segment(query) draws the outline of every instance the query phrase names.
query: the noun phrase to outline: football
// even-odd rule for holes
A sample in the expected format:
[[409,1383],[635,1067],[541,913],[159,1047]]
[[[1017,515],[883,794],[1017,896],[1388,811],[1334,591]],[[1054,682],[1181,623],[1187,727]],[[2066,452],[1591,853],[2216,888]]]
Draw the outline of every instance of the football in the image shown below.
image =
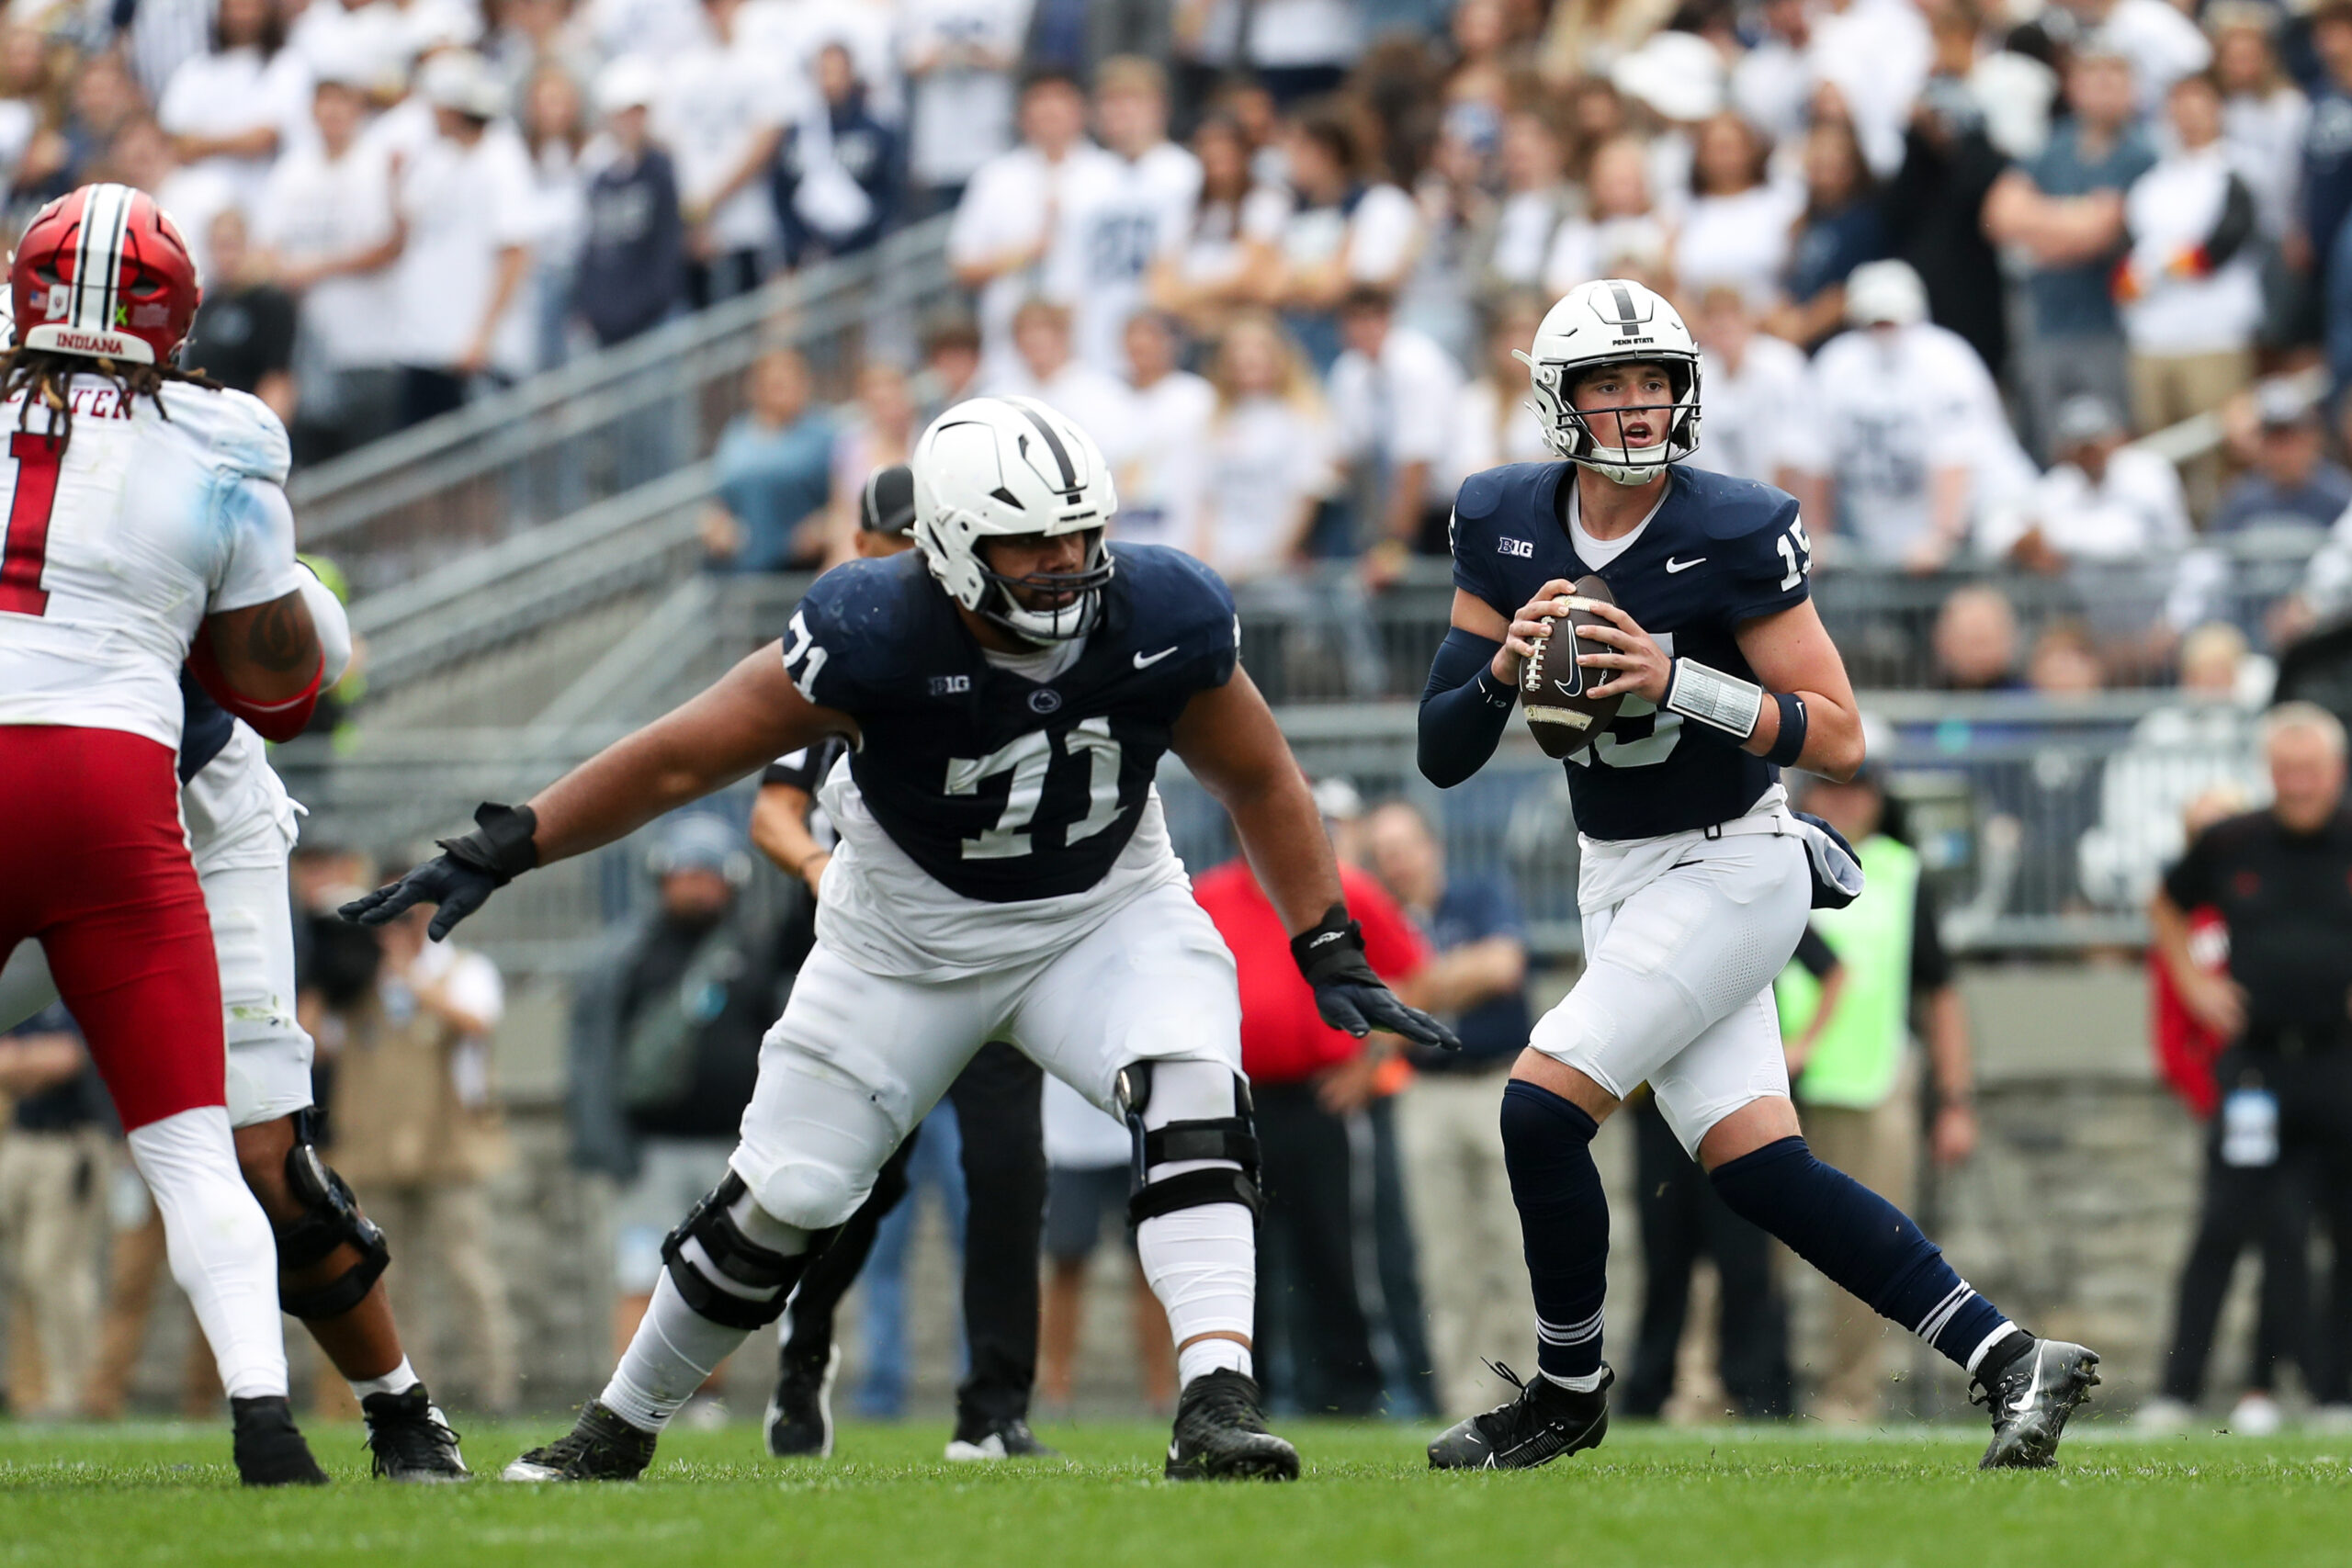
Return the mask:
[[[1548,757],[1567,759],[1606,731],[1623,702],[1623,694],[1597,699],[1587,694],[1589,686],[1604,683],[1607,672],[1589,671],[1576,661],[1576,653],[1611,651],[1607,644],[1583,638],[1584,629],[1606,623],[1590,606],[1595,603],[1614,604],[1613,594],[1600,575],[1589,574],[1573,584],[1573,596],[1555,600],[1560,615],[1544,617],[1544,632],[1534,638],[1532,654],[1523,663],[1521,679],[1521,703],[1531,731]],[[1555,649],[1555,628],[1561,618],[1568,624],[1569,639]]]

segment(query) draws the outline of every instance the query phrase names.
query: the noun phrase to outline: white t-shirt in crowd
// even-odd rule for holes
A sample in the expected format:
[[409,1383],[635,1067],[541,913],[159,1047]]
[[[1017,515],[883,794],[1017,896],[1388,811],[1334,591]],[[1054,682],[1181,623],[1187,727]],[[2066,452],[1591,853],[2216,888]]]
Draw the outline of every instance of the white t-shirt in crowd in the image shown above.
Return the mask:
[[[182,728],[181,667],[206,615],[275,601],[299,589],[292,513],[281,488],[289,460],[286,434],[275,414],[251,395],[165,382],[161,411],[147,398],[126,399],[113,384],[92,373],[76,377],[70,389],[73,438],[43,472],[28,477],[23,458],[0,459],[0,479],[12,494],[27,484],[52,485],[37,586],[46,599],[36,613],[0,614],[0,725],[49,725],[122,730],[176,749]],[[27,413],[20,392],[0,412],[13,425]],[[28,427],[48,429],[48,411],[35,407]]]
[[[1111,155],[1090,142],[1080,142],[1057,164],[1025,144],[982,164],[967,186],[951,225],[947,246],[951,265],[963,265],[1035,245],[1047,238],[1047,223],[1069,193],[1082,187],[1093,165]],[[1019,375],[1011,333],[1012,317],[1025,298],[1044,292],[1043,265],[995,276],[978,291],[978,312],[988,377]]]
[[1771,484],[1779,483],[1776,475],[1805,449],[1793,428],[1795,422],[1811,418],[1807,358],[1800,349],[1781,339],[1759,333],[1751,334],[1735,373],[1718,354],[1702,354],[1701,440],[1690,465]]
[[1562,192],[1551,188],[1514,193],[1505,197],[1497,214],[1492,248],[1487,260],[1487,270],[1503,283],[1519,288],[1537,286],[1551,254],[1554,239],[1563,220]]
[[[1048,378],[1040,380],[1016,359],[1012,372],[985,378],[986,395],[1034,397],[1081,426],[1094,440],[1114,472],[1129,462],[1138,449],[1139,436],[1134,392],[1125,381],[1073,357]],[[1123,509],[1125,500],[1123,487],[1120,497]]]
[[1935,472],[1971,466],[1986,434],[1979,400],[1991,378],[1967,342],[1941,328],[1923,322],[1905,328],[1849,331],[1833,339],[1815,356],[1803,418],[1789,423],[1795,466],[1833,478],[1840,533],[1851,538],[1866,559],[1897,564],[1932,528],[1931,487]]
[[[192,56],[175,71],[157,108],[157,124],[175,136],[229,137],[265,128],[277,131],[279,152],[311,134],[312,84],[309,63],[300,52],[286,47],[266,61],[257,46]],[[242,199],[257,195],[274,158],[213,157],[199,164],[213,166],[235,180]]]
[[[982,164],[1008,150],[1012,141],[1015,94],[1012,70],[939,66],[909,80],[908,160],[910,178],[917,186],[957,186],[968,181]],[[932,51],[948,46],[981,47],[1007,60],[1018,60],[1033,0],[904,0],[899,8],[899,61],[902,70]]]
[[1792,225],[1804,208],[1804,192],[1766,183],[1736,195],[1696,197],[1687,205],[1673,241],[1673,266],[1684,299],[1695,305],[1712,287],[1727,286],[1738,288],[1752,310],[1762,310],[1777,301],[1792,243]]
[[1384,183],[1365,187],[1350,204],[1294,209],[1283,232],[1282,248],[1285,260],[1295,268],[1323,265],[1345,250],[1351,281],[1392,286],[1400,285],[1421,236],[1421,217],[1410,196],[1398,186]]
[[379,998],[394,1022],[403,1021],[416,1005],[410,982],[438,986],[449,1005],[481,1021],[483,1032],[464,1035],[449,1055],[450,1083],[460,1102],[472,1109],[488,1105],[492,1098],[487,1050],[488,1034],[503,1019],[503,981],[494,963],[482,953],[429,940],[415,956],[407,980],[386,971],[379,981]]
[[2233,166],[2225,143],[2217,142],[2197,152],[2171,153],[2132,183],[2125,197],[2125,226],[2134,241],[2130,260],[2143,292],[2123,304],[2120,312],[2127,341],[2135,352],[2155,355],[2195,355],[2244,349],[2251,346],[2264,311],[2256,252],[2244,248],[2210,276],[2199,277],[2175,273],[2170,265],[2177,256],[2201,243],[2221,219]]
[[2119,563],[2159,553],[2168,556],[2189,543],[2190,526],[2179,476],[2171,461],[2154,453],[2125,446],[2109,456],[2103,479],[2096,483],[2074,462],[2056,465],[2034,485],[2022,507],[2007,509],[1986,519],[1978,531],[1979,547],[1988,555],[2006,555],[2028,528],[2039,527],[2044,543],[2066,558]]
[[659,62],[709,42],[709,30],[697,0],[587,0],[581,18],[599,57],[609,59],[634,53]]
[[1306,503],[1330,495],[1336,487],[1331,425],[1319,411],[1269,395],[1243,399],[1214,415],[1207,436],[1201,529],[1203,558],[1228,580],[1239,581],[1277,572],[1287,564],[1286,552]]
[[1114,152],[1088,161],[1062,192],[1055,240],[1046,262],[1044,280],[1047,295],[1071,308],[1074,352],[1088,363],[1113,375],[1125,370],[1123,338],[1125,322],[1143,306],[1148,272],[1155,262],[1180,247],[1189,231],[1202,178],[1199,162],[1189,151],[1165,140],[1133,162]]
[[1161,544],[1197,553],[1200,501],[1209,423],[1215,413],[1216,394],[1208,381],[1192,373],[1178,369],[1148,387],[1131,389],[1131,415],[1135,433],[1125,468],[1115,477],[1120,507],[1112,527],[1114,536],[1126,542]]
[[1671,235],[1666,224],[1653,213],[1593,220],[1583,218],[1569,219],[1559,225],[1543,270],[1543,285],[1554,294],[1565,294],[1582,283],[1622,273],[1624,257],[1666,259]]
[[2199,26],[2165,0],[2116,0],[2098,30],[2099,39],[2132,63],[2142,112],[2152,118],[2159,114],[2171,87],[2179,78],[2205,70],[2212,59],[2211,45]]
[[1289,193],[1277,186],[1254,185],[1238,202],[1197,202],[1189,231],[1181,247],[1180,272],[1186,282],[1195,287],[1214,287],[1236,279],[1243,266],[1245,243],[1261,243],[1279,249],[1291,211]]
[[[741,167],[755,142],[794,116],[802,96],[788,66],[775,53],[757,48],[741,34],[731,46],[709,42],[676,54],[662,68],[662,92],[654,110],[653,133],[673,158],[682,204],[693,204],[707,198]],[[775,243],[776,224],[773,199],[766,181],[755,175],[720,203],[710,218],[710,234],[718,253],[764,250]]]
[[[275,166],[253,211],[253,243],[297,265],[352,254],[380,243],[390,237],[394,222],[390,159],[379,145],[360,140],[339,159],[331,159],[316,138],[289,151]],[[338,276],[314,284],[300,299],[301,331],[324,364],[335,369],[395,364],[400,349],[392,265],[372,273]]]
[[2232,152],[2232,163],[2253,194],[2264,235],[2277,240],[2294,227],[2303,139],[2312,113],[2310,101],[2300,89],[2286,85],[2265,98],[2245,94],[2230,98],[2223,110],[2223,141]]
[[1463,376],[1453,361],[1432,339],[1400,323],[1389,327],[1376,361],[1351,348],[1339,356],[1330,372],[1329,393],[1340,452],[1350,459],[1380,461],[1393,468],[1415,462],[1428,463],[1428,499],[1442,505],[1451,501],[1454,486],[1449,447],[1455,427]]
[[1835,85],[1848,106],[1867,162],[1878,178],[1890,177],[1902,163],[1906,126],[1932,62],[1932,39],[1926,19],[1913,0],[1850,0],[1841,11],[1818,13],[1812,20],[1806,56],[1812,83]]
[[1552,455],[1544,445],[1540,419],[1531,405],[1528,386],[1518,378],[1502,384],[1488,377],[1465,385],[1458,397],[1452,447],[1454,485],[1475,473],[1507,464],[1552,460]]
[[372,0],[355,7],[340,0],[312,0],[295,21],[288,35],[288,49],[300,55],[315,78],[323,73],[354,77],[374,88],[394,88],[406,78],[413,52],[406,17],[389,0]]
[[[448,368],[467,352],[492,298],[502,251],[532,244],[537,237],[537,210],[528,155],[512,125],[502,120],[490,125],[471,148],[439,136],[413,155],[400,172],[398,208],[407,226],[407,241],[392,272],[402,363],[430,368]],[[492,367],[508,374],[520,374],[531,365],[531,335],[523,291],[519,288],[493,333]]]
[[895,5],[887,0],[751,0],[739,14],[735,28],[739,43],[778,59],[797,85],[813,92],[817,57],[828,43],[839,43],[849,52],[854,73],[866,88],[868,107],[879,119],[895,123],[903,118],[904,103],[897,51],[899,23]]

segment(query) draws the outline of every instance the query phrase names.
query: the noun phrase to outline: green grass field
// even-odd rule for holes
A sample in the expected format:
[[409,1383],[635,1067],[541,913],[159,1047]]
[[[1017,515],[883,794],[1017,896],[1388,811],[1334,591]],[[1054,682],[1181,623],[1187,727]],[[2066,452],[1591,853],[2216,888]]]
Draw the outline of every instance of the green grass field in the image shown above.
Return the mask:
[[[1620,1430],[1602,1450],[1528,1474],[1432,1476],[1422,1468],[1419,1434],[1408,1429],[1291,1423],[1309,1469],[1297,1486],[1173,1486],[1157,1478],[1164,1428],[1132,1424],[1051,1427],[1040,1434],[1070,1454],[1069,1464],[976,1468],[942,1463],[944,1426],[847,1428],[835,1461],[779,1463],[759,1456],[754,1427],[672,1436],[649,1479],[636,1486],[394,1488],[367,1481],[356,1427],[312,1427],[313,1442],[338,1482],[327,1492],[244,1494],[232,1483],[225,1433],[159,1425],[112,1429],[0,1427],[0,1562],[128,1568],[147,1564],[514,1564],[637,1568],[641,1564],[956,1564],[958,1568],[1108,1567],[1129,1563],[1351,1568],[1363,1563],[1640,1564],[1642,1568],[1724,1568],[1940,1565],[2342,1564],[2352,1562],[2352,1438],[2136,1438],[2080,1425],[2055,1472],[1979,1475],[1973,1467],[1983,1438],[1971,1427],[1854,1438],[1786,1430]],[[469,1461],[485,1473],[561,1425],[545,1421],[502,1427],[465,1425]]]

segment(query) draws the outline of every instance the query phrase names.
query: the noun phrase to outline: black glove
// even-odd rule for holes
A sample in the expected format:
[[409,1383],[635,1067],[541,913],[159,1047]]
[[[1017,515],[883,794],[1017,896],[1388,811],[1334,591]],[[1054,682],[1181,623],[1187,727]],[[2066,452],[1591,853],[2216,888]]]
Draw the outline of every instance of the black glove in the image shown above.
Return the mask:
[[475,811],[476,830],[458,838],[436,840],[445,853],[411,870],[402,877],[340,908],[343,919],[372,926],[383,925],[419,902],[439,906],[427,930],[431,940],[442,941],[455,925],[480,908],[491,893],[537,864],[535,814],[530,807],[483,802]]
[[1350,919],[1344,903],[1334,903],[1316,927],[1291,939],[1293,955],[1314,994],[1318,1012],[1326,1023],[1360,1039],[1374,1029],[1392,1032],[1423,1047],[1459,1051],[1462,1042],[1439,1021],[1399,1001],[1367,963],[1360,923]]

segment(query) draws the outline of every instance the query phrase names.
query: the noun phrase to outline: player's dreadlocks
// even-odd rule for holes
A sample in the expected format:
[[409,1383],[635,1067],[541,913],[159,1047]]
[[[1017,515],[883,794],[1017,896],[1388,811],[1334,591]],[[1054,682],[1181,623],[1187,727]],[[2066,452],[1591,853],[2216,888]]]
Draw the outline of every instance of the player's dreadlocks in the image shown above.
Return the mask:
[[127,364],[109,358],[32,349],[17,344],[0,354],[0,401],[24,394],[17,429],[27,431],[36,400],[51,411],[51,434],[62,457],[72,437],[71,382],[76,374],[95,374],[112,383],[127,404],[141,395],[151,400],[164,418],[170,419],[160,394],[164,383],[177,381],[217,392],[227,389],[203,371],[184,369],[175,365]]

